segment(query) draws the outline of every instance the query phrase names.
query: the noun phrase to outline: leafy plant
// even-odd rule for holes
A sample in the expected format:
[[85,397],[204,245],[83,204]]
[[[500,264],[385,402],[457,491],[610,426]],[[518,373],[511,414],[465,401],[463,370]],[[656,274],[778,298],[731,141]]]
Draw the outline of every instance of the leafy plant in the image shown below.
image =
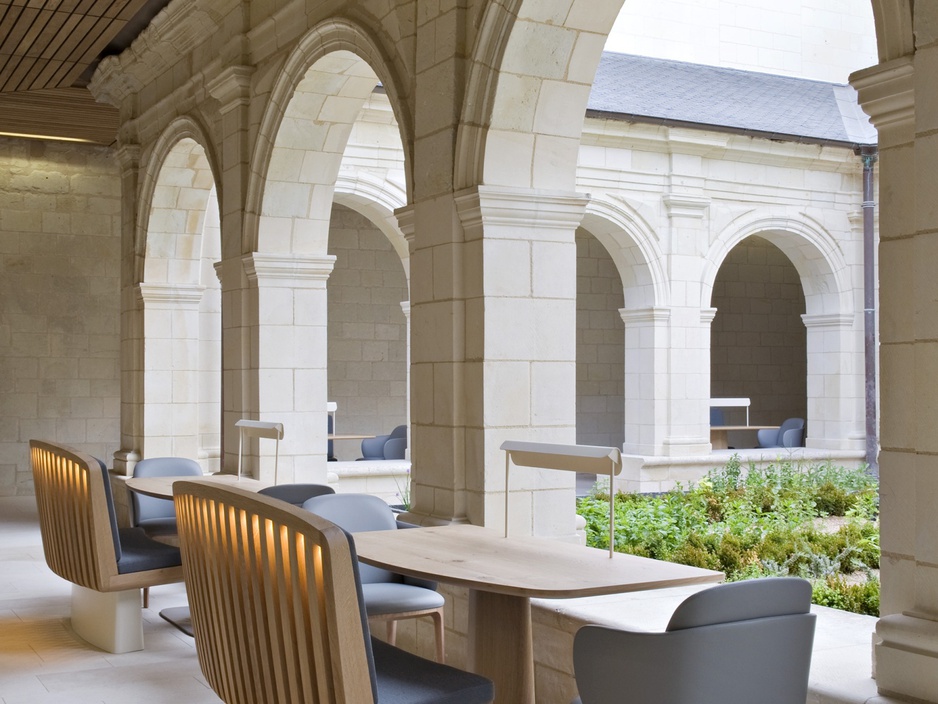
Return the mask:
[[[878,586],[858,587],[876,580],[844,581],[844,575],[868,575],[879,566],[878,487],[875,479],[863,469],[848,469],[828,463],[807,467],[788,461],[763,467],[743,466],[736,455],[722,468],[716,469],[687,491],[680,486],[664,494],[618,494],[615,498],[616,528],[616,550],[723,571],[729,580],[775,575],[799,575],[813,580],[818,600],[847,604],[865,614],[878,606]],[[578,511],[586,520],[587,543],[593,546],[608,549],[608,493],[597,493],[579,500]],[[835,531],[821,530],[816,521],[828,516],[845,516]]]

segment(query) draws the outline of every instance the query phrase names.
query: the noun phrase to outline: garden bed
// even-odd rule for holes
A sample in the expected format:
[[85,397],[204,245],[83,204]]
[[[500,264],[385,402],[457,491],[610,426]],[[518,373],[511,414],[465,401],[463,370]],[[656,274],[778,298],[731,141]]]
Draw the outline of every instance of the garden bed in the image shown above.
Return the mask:
[[[806,466],[789,461],[762,467],[743,467],[736,455],[723,468],[715,469],[695,485],[661,494],[616,494],[615,550],[723,571],[729,581],[767,576],[801,576],[812,581],[815,603],[864,614],[879,615],[879,564],[878,481],[863,468],[849,469],[828,463]],[[578,511],[586,520],[587,543],[591,546],[608,549],[608,495],[598,490],[578,501]]]

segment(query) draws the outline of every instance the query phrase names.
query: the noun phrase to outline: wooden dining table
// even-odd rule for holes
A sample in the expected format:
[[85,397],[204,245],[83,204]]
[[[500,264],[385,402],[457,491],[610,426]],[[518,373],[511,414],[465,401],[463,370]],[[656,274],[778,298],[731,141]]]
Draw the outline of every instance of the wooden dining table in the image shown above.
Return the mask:
[[177,481],[203,481],[218,484],[236,486],[252,491],[258,491],[273,484],[269,482],[265,482],[244,476],[239,477],[234,474],[218,474],[205,475],[203,477],[185,476],[135,477],[129,477],[124,480],[128,490],[155,498],[173,499],[173,483]]
[[720,426],[711,426],[710,432],[711,444],[712,449],[728,449],[728,432],[733,431],[757,431],[763,429],[778,429],[778,425],[773,426],[759,425],[724,425]]
[[403,574],[465,587],[469,589],[468,669],[493,679],[498,704],[532,704],[535,700],[534,664],[530,601],[531,597],[560,599],[720,582],[724,573],[619,553],[610,556],[608,552],[568,542],[536,537],[506,537],[498,531],[466,524],[405,530],[355,533],[354,540],[360,561]]

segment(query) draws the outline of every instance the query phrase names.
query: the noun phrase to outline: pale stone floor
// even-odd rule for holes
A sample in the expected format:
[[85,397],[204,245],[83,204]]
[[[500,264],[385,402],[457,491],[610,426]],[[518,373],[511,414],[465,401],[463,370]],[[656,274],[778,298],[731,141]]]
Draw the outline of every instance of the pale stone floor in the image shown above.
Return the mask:
[[[200,674],[193,641],[157,616],[161,608],[180,605],[186,599],[182,585],[161,586],[151,590],[151,609],[144,610],[146,650],[118,655],[103,652],[79,640],[68,626],[70,586],[45,567],[32,497],[0,497],[0,703],[9,704],[216,704],[220,701]],[[871,673],[871,640],[875,619],[817,607],[819,619],[812,664],[810,704],[870,703],[885,704],[891,700],[877,696]],[[620,602],[618,611],[634,614],[636,622],[656,627],[680,596],[661,591],[552,604],[557,610],[588,618],[591,609],[597,609],[597,620],[608,621],[608,601]]]

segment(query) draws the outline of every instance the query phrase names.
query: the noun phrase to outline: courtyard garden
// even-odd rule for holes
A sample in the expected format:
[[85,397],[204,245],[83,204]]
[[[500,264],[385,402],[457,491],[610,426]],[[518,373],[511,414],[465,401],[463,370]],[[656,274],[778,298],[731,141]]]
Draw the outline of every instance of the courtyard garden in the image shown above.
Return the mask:
[[[850,469],[828,463],[808,466],[783,461],[764,467],[743,467],[737,455],[723,467],[711,471],[703,480],[687,488],[680,486],[665,494],[618,493],[615,498],[615,547],[617,551],[723,571],[729,581],[771,576],[798,576],[811,580],[814,603],[868,615],[879,616],[879,565],[878,480],[864,468]],[[608,550],[609,495],[598,485],[591,495],[578,500],[577,512],[586,518],[587,544]]]

